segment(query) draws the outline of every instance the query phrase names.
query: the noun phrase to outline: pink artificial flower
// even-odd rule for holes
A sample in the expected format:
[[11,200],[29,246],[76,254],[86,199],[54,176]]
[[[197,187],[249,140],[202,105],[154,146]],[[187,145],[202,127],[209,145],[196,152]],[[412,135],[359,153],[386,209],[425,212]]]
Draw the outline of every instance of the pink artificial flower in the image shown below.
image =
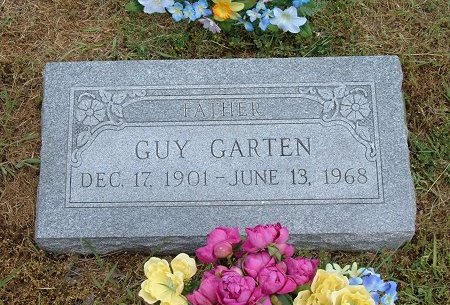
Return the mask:
[[295,248],[293,245],[285,243],[281,244],[275,244],[275,245],[279,250],[283,256],[287,258],[288,257],[292,257],[295,253]]
[[187,296],[188,301],[193,305],[216,305],[218,301],[217,298],[217,291],[219,283],[219,278],[215,274],[215,270],[204,273],[199,289],[188,295]]
[[259,225],[253,228],[247,228],[246,231],[247,235],[247,239],[242,247],[243,251],[250,253],[254,253],[265,249],[270,246],[276,246],[282,254],[286,257],[290,257],[295,253],[295,248],[291,245],[286,243],[289,237],[289,233],[287,228],[280,226],[282,225],[278,223],[271,225]]
[[202,263],[213,263],[217,261],[217,259],[229,257],[233,252],[233,246],[239,244],[241,241],[241,239],[238,228],[218,227],[208,234],[207,241],[207,245],[196,250],[196,255]]
[[285,294],[293,292],[298,286],[295,281],[291,278],[287,276],[286,271],[286,264],[282,263],[262,269],[259,273],[258,277],[258,281],[262,290],[262,293],[266,295],[279,294]]
[[227,268],[221,266],[215,269],[215,274],[220,277],[217,292],[218,304],[223,305],[271,305],[269,296],[266,296],[261,293],[261,288],[257,286],[256,280],[248,276],[244,276],[242,270],[237,267]]
[[312,282],[313,278],[314,278],[319,264],[319,260],[315,259],[310,259],[299,257],[295,258],[286,258],[284,261],[287,267],[287,275],[294,280],[298,287],[299,286]]
[[260,252],[247,255],[243,260],[242,265],[243,269],[246,273],[247,274],[253,278],[256,279],[258,275],[261,270],[267,267],[275,266],[275,259],[271,256],[270,256],[268,252],[264,251],[265,252]]

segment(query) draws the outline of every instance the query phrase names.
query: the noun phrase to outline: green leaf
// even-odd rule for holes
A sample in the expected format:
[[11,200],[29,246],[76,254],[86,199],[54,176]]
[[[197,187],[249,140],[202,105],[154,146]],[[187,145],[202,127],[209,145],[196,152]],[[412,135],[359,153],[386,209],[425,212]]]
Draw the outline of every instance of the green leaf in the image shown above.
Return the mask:
[[293,300],[290,295],[286,294],[287,295],[273,295],[271,298],[272,304],[283,305],[293,305]]
[[279,32],[280,30],[278,27],[278,26],[271,24],[270,24],[267,29],[269,32]]
[[81,238],[80,241],[80,242],[83,247],[86,246],[89,250],[89,251],[93,253],[95,257],[97,263],[100,268],[100,269],[104,270],[105,263],[104,262],[97,250],[92,244],[89,240]]
[[19,169],[26,167],[30,167],[36,169],[37,169],[37,166],[40,165],[40,159],[38,158],[27,158],[29,159],[25,159],[16,164],[16,168]]
[[219,27],[225,32],[230,32],[232,29],[232,24],[233,23],[225,21],[227,22],[219,22]]
[[257,2],[257,0],[241,0],[243,1],[238,1],[239,3],[243,3],[244,5],[244,7],[242,11],[247,10],[255,6]]
[[112,277],[116,270],[117,266],[118,263],[116,263],[108,272],[102,284],[103,289],[106,285],[112,278]]
[[129,12],[139,12],[143,11],[143,6],[135,0],[129,0],[131,1],[127,3],[125,7],[125,10]]
[[275,257],[277,261],[281,261],[282,257],[282,255],[279,249],[275,246],[269,246],[268,248],[269,254],[273,257]]
[[310,290],[311,288],[311,286],[306,284],[304,285],[299,286],[295,291],[295,294],[297,294],[302,291]]
[[313,34],[313,30],[310,23],[308,22],[303,26],[302,27],[300,33],[299,33],[302,37],[307,38],[312,36]]
[[103,291],[104,289],[98,279],[93,275],[91,275],[91,279],[93,283],[98,289]]
[[325,1],[321,0],[314,0],[298,8],[299,15],[306,16],[312,16],[319,12],[320,11],[326,6]]
[[0,289],[2,289],[3,288],[17,276],[18,272],[16,269],[14,269],[11,274],[2,279],[0,279]]

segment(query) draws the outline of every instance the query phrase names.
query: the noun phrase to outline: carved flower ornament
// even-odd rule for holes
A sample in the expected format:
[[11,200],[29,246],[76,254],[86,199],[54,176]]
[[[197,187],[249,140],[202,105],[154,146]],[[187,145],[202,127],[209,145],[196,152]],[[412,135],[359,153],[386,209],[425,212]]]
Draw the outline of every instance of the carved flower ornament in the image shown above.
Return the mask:
[[341,103],[340,111],[342,115],[352,121],[358,121],[362,120],[367,117],[368,117],[371,112],[368,99],[364,96],[360,94],[351,94],[344,97]]
[[75,114],[78,121],[82,122],[82,124],[90,126],[94,126],[98,124],[104,120],[106,115],[106,111],[105,106],[101,101],[97,100],[95,96],[89,93],[85,93],[79,97],[79,103],[77,106],[76,112]]

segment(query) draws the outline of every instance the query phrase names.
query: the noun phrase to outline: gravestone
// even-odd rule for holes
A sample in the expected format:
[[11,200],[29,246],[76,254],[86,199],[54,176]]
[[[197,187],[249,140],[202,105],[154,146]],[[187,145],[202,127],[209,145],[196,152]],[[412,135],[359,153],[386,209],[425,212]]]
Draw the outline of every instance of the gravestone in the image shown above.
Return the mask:
[[204,242],[204,235],[217,226],[237,226],[243,228],[261,224],[280,222],[289,228],[294,243],[300,247],[354,250],[372,250],[398,247],[413,236],[415,225],[415,196],[410,173],[400,63],[396,56],[368,57],[149,61],[49,63],[45,71],[45,88],[42,115],[42,161],[37,205],[36,240],[43,249],[59,252],[91,252],[94,248],[101,253],[118,250],[156,250],[163,252],[192,251]]

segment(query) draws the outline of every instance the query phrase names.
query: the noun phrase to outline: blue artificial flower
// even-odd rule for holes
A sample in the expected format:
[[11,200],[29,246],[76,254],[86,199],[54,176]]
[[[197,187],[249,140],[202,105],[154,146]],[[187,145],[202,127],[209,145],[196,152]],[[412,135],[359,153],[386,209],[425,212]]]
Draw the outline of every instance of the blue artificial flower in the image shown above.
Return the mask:
[[380,297],[381,297],[380,293],[376,291],[372,291],[371,293],[370,291],[370,294],[375,303],[375,304],[379,304],[380,302]]
[[372,275],[376,275],[381,276],[375,272],[373,268],[364,268],[361,274],[361,277]]
[[[255,20],[259,20],[259,21],[258,25],[261,30],[265,31],[270,24],[270,20],[273,16],[272,10],[266,8],[264,1],[259,1],[253,9],[249,10],[246,11],[246,15],[248,16],[250,23],[257,21]],[[246,21],[246,23],[242,22],[247,29],[247,30],[251,29],[252,32],[254,29],[253,24],[251,24],[251,28],[248,21]]]
[[383,281],[379,275],[367,275],[369,276],[365,276],[362,278],[364,287],[369,291],[384,291],[385,285],[384,281]]
[[185,8],[184,6],[183,13],[185,18],[190,20],[191,21],[195,21],[197,19],[194,8],[193,8],[192,4],[186,1],[185,4]]
[[266,7],[264,1],[259,1],[256,5],[255,7],[258,11],[265,10],[266,10]]
[[266,9],[264,5],[264,8],[262,12],[261,11],[261,16],[260,20],[259,27],[261,30],[265,31],[270,24],[270,17],[271,19],[274,15],[273,16],[273,11],[269,9]]
[[310,2],[310,0],[293,0],[293,3],[292,3],[294,7],[298,8]]
[[268,27],[270,24],[270,18],[268,16],[264,16],[266,17],[261,18],[260,21],[259,25],[258,25],[261,30],[265,31]]
[[376,305],[394,305],[394,302],[398,299],[397,294],[397,286],[396,282],[391,281],[387,282],[383,281],[380,274],[376,273],[373,268],[363,268],[358,270],[349,280],[350,285],[363,285],[370,294]]
[[196,19],[209,16],[213,13],[212,12],[208,7],[208,4],[206,0],[199,0],[192,5],[194,10]]
[[384,292],[385,287],[385,283],[381,278],[379,274],[371,273],[373,272],[368,271],[366,275],[362,277],[363,284],[366,289],[368,290],[376,304],[379,304],[380,299],[381,295],[380,293]]
[[394,305],[394,302],[398,299],[397,292],[397,283],[393,281],[390,281],[385,283],[384,291],[385,293],[383,297],[381,299],[381,304],[384,305]]
[[381,298],[381,305],[394,305],[394,303],[397,299],[396,295],[395,297],[394,297],[390,295],[386,294]]
[[363,282],[362,278],[358,277],[353,277],[349,279],[349,284],[352,285],[362,285],[363,283]]
[[384,292],[392,296],[397,295],[397,283],[393,281],[390,281],[385,283]]
[[239,18],[238,20],[238,24],[243,24],[246,30],[250,32],[254,31],[254,27],[252,23],[242,18]]
[[184,18],[183,9],[183,5],[180,3],[175,3],[175,4],[167,8],[167,10],[171,15],[172,13],[172,18],[177,22],[183,19]]
[[261,14],[259,13],[260,9],[257,9],[256,7],[251,10],[247,10],[246,13],[249,18],[250,22],[254,22],[256,20],[261,18]]

